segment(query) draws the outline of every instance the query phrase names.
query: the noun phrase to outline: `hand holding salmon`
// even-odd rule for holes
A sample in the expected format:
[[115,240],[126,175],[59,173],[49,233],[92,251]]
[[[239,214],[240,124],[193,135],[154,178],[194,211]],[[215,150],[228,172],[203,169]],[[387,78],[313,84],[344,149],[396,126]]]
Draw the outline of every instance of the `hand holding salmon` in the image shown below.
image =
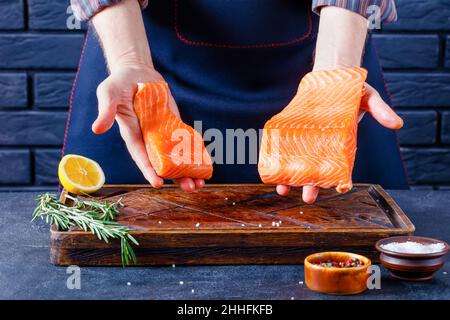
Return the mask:
[[[296,96],[286,108],[267,122],[263,130],[258,167],[259,173],[264,183],[292,186],[312,186],[324,188],[336,187],[337,192],[346,192],[352,188],[352,173],[356,151],[358,117],[362,98],[364,94],[367,72],[364,68],[352,67],[309,72],[302,80]],[[159,176],[170,179],[185,177],[208,179],[212,176],[212,162],[200,134],[180,120],[168,107],[169,88],[165,82],[153,82],[139,85],[134,102],[134,109],[139,121],[150,162]]]
[[356,67],[309,72],[302,80],[296,96],[284,110],[273,117],[265,124],[261,144],[258,167],[259,173],[264,183],[294,186],[314,186],[324,188],[336,187],[337,192],[346,192],[352,188],[352,173],[356,151],[358,116],[367,73],[365,69]]
[[166,82],[153,82],[138,85],[138,90],[134,99],[134,110],[138,118],[144,142],[150,161],[159,177],[171,179],[184,178],[209,179],[212,175],[213,169],[211,159],[205,147],[201,135],[175,115],[169,108],[169,89]]

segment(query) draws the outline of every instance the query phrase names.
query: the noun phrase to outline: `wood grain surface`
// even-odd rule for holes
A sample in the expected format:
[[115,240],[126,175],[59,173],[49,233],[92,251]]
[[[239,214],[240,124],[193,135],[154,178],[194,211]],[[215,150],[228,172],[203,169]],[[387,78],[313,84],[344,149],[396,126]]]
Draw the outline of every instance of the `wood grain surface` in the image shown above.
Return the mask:
[[[359,184],[346,194],[338,194],[333,190],[321,190],[318,201],[310,206],[301,201],[301,188],[295,189],[287,196],[277,196],[273,186],[261,185],[210,185],[198,192],[185,193],[174,186],[166,186],[160,189],[139,185],[108,185],[94,195],[98,200],[110,202],[120,200],[126,206],[121,209],[122,214],[117,221],[134,229],[132,233],[141,245],[135,248],[138,265],[199,264],[293,264],[302,263],[305,256],[311,253],[328,250],[349,251],[366,255],[377,261],[374,245],[379,239],[396,235],[411,235],[415,229],[405,214],[380,186]],[[58,265],[120,265],[120,242],[104,243],[91,234],[77,230],[61,232],[51,227],[51,262]],[[64,192],[61,198],[65,201]]]

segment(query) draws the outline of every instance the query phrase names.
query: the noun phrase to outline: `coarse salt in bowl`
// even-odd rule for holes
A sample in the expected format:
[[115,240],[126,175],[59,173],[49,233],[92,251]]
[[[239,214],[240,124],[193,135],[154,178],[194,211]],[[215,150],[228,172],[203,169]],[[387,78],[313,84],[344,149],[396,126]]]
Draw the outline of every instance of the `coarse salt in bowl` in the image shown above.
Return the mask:
[[433,243],[423,243],[412,241],[407,241],[405,242],[392,242],[380,245],[381,248],[394,252],[399,253],[422,254],[436,253],[444,251],[446,248],[445,244],[441,242]]
[[376,243],[376,247],[380,254],[380,261],[391,273],[393,277],[404,280],[422,281],[432,279],[433,274],[445,264],[445,256],[448,252],[450,248],[446,242],[439,240],[425,237],[407,236],[400,236],[398,237],[393,237],[380,240]]

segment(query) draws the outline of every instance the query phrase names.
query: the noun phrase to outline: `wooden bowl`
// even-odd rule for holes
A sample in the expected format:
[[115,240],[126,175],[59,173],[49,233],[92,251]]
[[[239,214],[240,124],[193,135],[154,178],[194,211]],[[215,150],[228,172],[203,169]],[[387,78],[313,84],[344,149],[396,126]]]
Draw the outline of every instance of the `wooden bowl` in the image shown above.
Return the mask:
[[[323,252],[310,255],[304,259],[305,282],[308,288],[315,291],[328,294],[344,295],[348,295],[360,293],[367,289],[367,280],[369,276],[368,269],[371,265],[370,259],[360,255],[344,252]],[[356,258],[363,262],[363,266],[345,268],[329,267],[324,267],[313,264],[318,262],[327,260],[338,261],[346,261],[353,258]]]
[[[399,236],[397,237],[392,237],[379,240],[376,244],[376,248],[380,253],[380,262],[390,271],[392,276],[397,279],[413,281],[424,281],[432,279],[434,273],[440,269],[445,263],[445,255],[449,252],[450,248],[446,242],[439,240],[425,237],[407,236]],[[434,253],[403,253],[395,252],[382,248],[382,246],[392,242],[405,242],[408,241],[412,241],[423,244],[442,243],[445,245],[444,250]]]

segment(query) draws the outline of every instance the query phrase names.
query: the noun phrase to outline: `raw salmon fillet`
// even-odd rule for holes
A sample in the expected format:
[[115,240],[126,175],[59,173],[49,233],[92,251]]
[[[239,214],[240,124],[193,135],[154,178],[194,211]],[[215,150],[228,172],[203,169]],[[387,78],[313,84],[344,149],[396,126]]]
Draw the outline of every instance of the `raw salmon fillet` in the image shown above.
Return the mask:
[[349,68],[339,68],[327,71],[316,71],[308,73],[301,81],[297,94],[287,107],[268,121],[264,126],[259,158],[258,170],[263,182],[269,184],[280,184],[294,186],[302,186],[307,185],[325,188],[335,187],[340,194],[352,188],[352,173],[356,151],[358,116],[361,99],[364,93],[364,85],[367,74],[366,69],[355,67]]
[[186,124],[171,111],[169,107],[169,97],[170,95],[168,85],[164,82],[153,82],[153,83],[138,84],[138,90],[134,99],[134,110],[138,118],[143,138],[150,161],[157,174],[161,177],[171,179],[186,177],[194,178],[209,179],[212,175],[213,169],[211,159],[205,147],[201,135],[190,126]]

